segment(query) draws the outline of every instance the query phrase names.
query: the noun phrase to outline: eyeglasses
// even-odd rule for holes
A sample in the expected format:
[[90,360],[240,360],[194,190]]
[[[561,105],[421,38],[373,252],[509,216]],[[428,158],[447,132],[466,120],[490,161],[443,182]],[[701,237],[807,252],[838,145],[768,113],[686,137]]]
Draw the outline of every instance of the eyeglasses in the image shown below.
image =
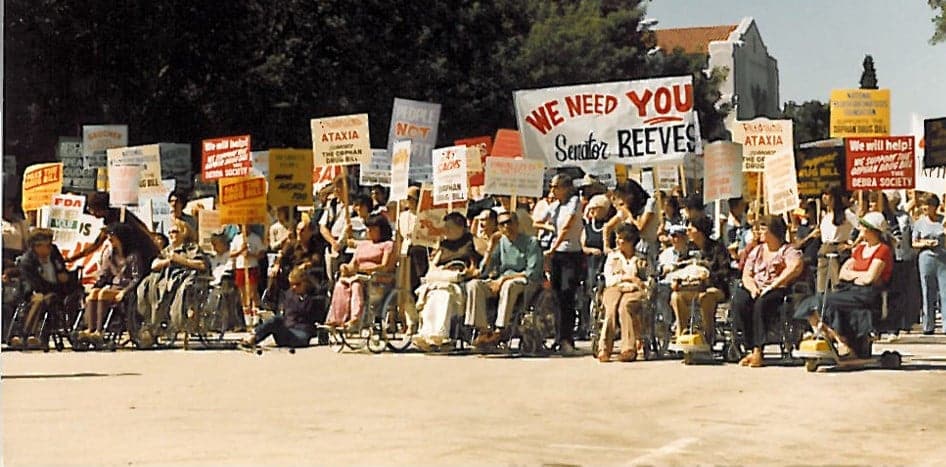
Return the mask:
[[181,232],[178,230],[169,230],[168,232],[169,236],[171,234],[178,234]]

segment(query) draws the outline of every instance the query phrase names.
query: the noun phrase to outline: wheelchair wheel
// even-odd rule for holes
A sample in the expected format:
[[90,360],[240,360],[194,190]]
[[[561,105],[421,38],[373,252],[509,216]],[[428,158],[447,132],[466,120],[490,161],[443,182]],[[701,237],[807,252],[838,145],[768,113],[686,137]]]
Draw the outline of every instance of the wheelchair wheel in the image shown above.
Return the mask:
[[401,311],[398,305],[401,301],[403,292],[398,288],[394,288],[387,293],[382,305],[381,314],[382,318],[380,332],[382,339],[389,350],[396,352],[402,352],[409,348],[412,342],[413,334],[405,316]]
[[358,351],[365,348],[373,332],[370,326],[363,326],[359,331],[350,331],[343,329],[337,330],[336,334],[343,346],[353,351]]
[[328,331],[328,348],[335,352],[340,353],[345,347],[345,341],[343,336],[341,336],[341,331],[337,330]]
[[370,332],[367,337],[366,342],[366,346],[371,353],[376,354],[382,353],[387,347],[384,337],[385,332],[382,328],[383,324],[375,323],[369,330]]

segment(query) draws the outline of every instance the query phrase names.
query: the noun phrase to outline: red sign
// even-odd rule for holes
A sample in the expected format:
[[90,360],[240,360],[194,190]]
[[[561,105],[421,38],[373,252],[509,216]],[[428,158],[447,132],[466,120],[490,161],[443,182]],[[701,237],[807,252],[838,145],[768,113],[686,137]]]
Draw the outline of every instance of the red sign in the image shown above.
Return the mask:
[[522,144],[519,132],[517,130],[505,129],[499,129],[497,133],[490,155],[497,157],[518,157],[523,156]]
[[[485,161],[492,153],[493,141],[491,136],[481,136],[455,140],[455,145],[463,145],[473,147],[479,147],[481,158],[481,166],[485,168]],[[481,171],[470,175],[469,180],[470,186],[481,186],[485,183],[484,172]]]
[[314,185],[320,185],[332,182],[336,178],[342,174],[343,167],[338,165],[334,166],[313,166],[313,174],[312,181]]
[[211,181],[223,178],[230,178],[247,176],[252,165],[251,152],[251,141],[249,135],[244,135],[202,140],[202,177],[204,181]]
[[869,137],[845,138],[845,143],[847,168],[846,185],[848,190],[911,189],[915,187],[916,171],[914,153],[914,136],[888,136],[886,137]]

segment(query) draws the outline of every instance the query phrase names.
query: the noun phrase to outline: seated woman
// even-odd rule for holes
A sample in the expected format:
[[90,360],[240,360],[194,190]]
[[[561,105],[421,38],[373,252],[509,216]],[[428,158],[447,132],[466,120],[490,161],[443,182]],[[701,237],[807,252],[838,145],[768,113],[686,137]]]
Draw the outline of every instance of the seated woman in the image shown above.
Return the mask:
[[[103,267],[99,276],[88,296],[85,305],[86,329],[79,332],[78,339],[99,346],[104,345],[103,332],[103,322],[109,307],[124,300],[127,294],[133,293],[146,272],[145,260],[151,262],[150,253],[154,246],[148,237],[137,236],[133,226],[125,223],[111,223],[106,230],[107,239],[110,245],[108,256],[103,259]],[[144,241],[150,243],[143,245]]]
[[288,277],[291,271],[301,267],[306,272],[311,290],[324,275],[323,251],[320,251],[315,234],[317,228],[310,222],[299,222],[296,226],[296,239],[287,242],[278,254],[277,259],[270,268],[269,275],[269,281],[266,301],[268,305],[275,306],[280,302],[282,293],[288,290]]
[[42,344],[37,336],[38,315],[41,308],[56,307],[61,309],[67,296],[79,290],[80,286],[76,277],[68,273],[61,251],[52,243],[53,233],[50,229],[36,229],[28,236],[28,249],[17,262],[21,277],[27,289],[26,294],[31,304],[24,323],[22,336],[10,336],[10,346],[20,347],[25,336],[28,347],[35,348]]
[[241,341],[241,346],[249,348],[254,347],[271,335],[274,339],[277,346],[295,348],[308,346],[311,339],[316,333],[315,325],[322,309],[322,303],[313,291],[304,268],[296,268],[289,273],[289,290],[284,294],[279,306],[280,313],[260,323],[256,328],[253,334]]
[[[441,345],[449,335],[450,320],[453,316],[462,314],[465,307],[465,290],[461,282],[465,278],[471,278],[478,275],[477,266],[482,259],[475,247],[474,238],[467,228],[465,217],[456,211],[444,216],[445,237],[440,241],[431,261],[432,267],[426,275],[426,282],[417,289],[418,300],[417,307],[422,317],[422,327],[418,335],[412,340],[422,351],[429,351],[431,345]],[[437,302],[433,307],[428,301],[428,293],[435,289],[446,290],[450,297],[448,303]]]
[[681,290],[676,282],[671,285],[672,292],[670,302],[675,314],[677,322],[677,336],[679,337],[690,321],[690,308],[694,300],[699,303],[704,341],[710,345],[714,342],[716,305],[725,300],[728,294],[731,271],[731,258],[727,249],[720,243],[710,238],[713,230],[712,220],[705,216],[689,219],[689,225],[687,233],[693,249],[698,250],[701,259],[706,262],[706,266],[709,270],[708,287],[703,291],[687,291]]
[[795,315],[796,319],[803,320],[807,318],[815,329],[821,324],[825,336],[837,343],[840,356],[870,357],[858,343],[871,332],[872,324],[872,310],[876,309],[881,302],[881,294],[889,281],[893,270],[893,253],[886,236],[887,224],[882,213],[869,211],[858,223],[864,228],[863,237],[865,241],[855,246],[850,257],[841,267],[838,286],[823,299],[824,317],[819,316],[817,304],[807,300],[800,305]]
[[151,274],[144,279],[138,287],[138,311],[144,318],[144,323],[138,337],[141,345],[147,347],[153,344],[154,332],[160,327],[162,322],[169,323],[174,331],[182,329],[187,303],[194,286],[194,279],[197,274],[208,270],[208,263],[206,257],[194,241],[194,234],[188,223],[180,219],[173,219],[169,231],[170,243],[151,264]]
[[765,343],[767,317],[777,313],[789,291],[788,287],[800,276],[804,269],[804,265],[801,252],[785,241],[787,227],[781,217],[770,216],[760,221],[759,232],[762,243],[753,248],[747,256],[742,275],[742,286],[735,289],[732,294],[731,311],[741,324],[747,345],[752,352],[740,361],[740,365],[754,367],[763,367],[763,350]]
[[598,359],[601,363],[610,361],[617,320],[620,319],[621,331],[621,351],[618,359],[624,363],[636,360],[641,327],[640,322],[640,314],[645,291],[645,286],[639,277],[638,268],[639,259],[635,255],[635,248],[640,238],[638,228],[631,224],[620,224],[616,230],[616,243],[617,249],[608,254],[604,264],[605,287],[602,299],[605,311],[605,322],[600,338]]
[[220,231],[211,235],[211,243],[214,253],[208,257],[208,266],[212,279],[210,284],[211,288],[210,298],[207,305],[209,309],[224,310],[219,315],[224,321],[211,324],[212,329],[230,330],[236,332],[245,332],[246,326],[242,310],[241,295],[235,284],[233,263],[229,253],[230,243],[226,235]]
[[342,265],[340,269],[340,278],[335,284],[330,311],[326,320],[326,325],[335,327],[344,325],[350,329],[359,329],[364,309],[364,282],[374,272],[391,272],[396,260],[393,252],[392,227],[382,215],[376,215],[368,218],[366,222],[368,240],[359,243],[351,262]]

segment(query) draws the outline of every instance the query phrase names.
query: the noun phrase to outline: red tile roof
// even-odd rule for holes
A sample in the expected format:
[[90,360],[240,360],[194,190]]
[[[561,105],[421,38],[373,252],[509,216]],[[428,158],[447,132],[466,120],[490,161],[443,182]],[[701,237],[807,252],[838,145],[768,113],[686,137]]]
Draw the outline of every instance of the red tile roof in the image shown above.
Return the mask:
[[738,23],[733,25],[726,25],[703,27],[660,29],[654,30],[656,37],[656,44],[666,53],[671,53],[677,48],[682,48],[687,54],[708,54],[708,44],[713,41],[718,41],[727,39],[732,31],[738,27]]

